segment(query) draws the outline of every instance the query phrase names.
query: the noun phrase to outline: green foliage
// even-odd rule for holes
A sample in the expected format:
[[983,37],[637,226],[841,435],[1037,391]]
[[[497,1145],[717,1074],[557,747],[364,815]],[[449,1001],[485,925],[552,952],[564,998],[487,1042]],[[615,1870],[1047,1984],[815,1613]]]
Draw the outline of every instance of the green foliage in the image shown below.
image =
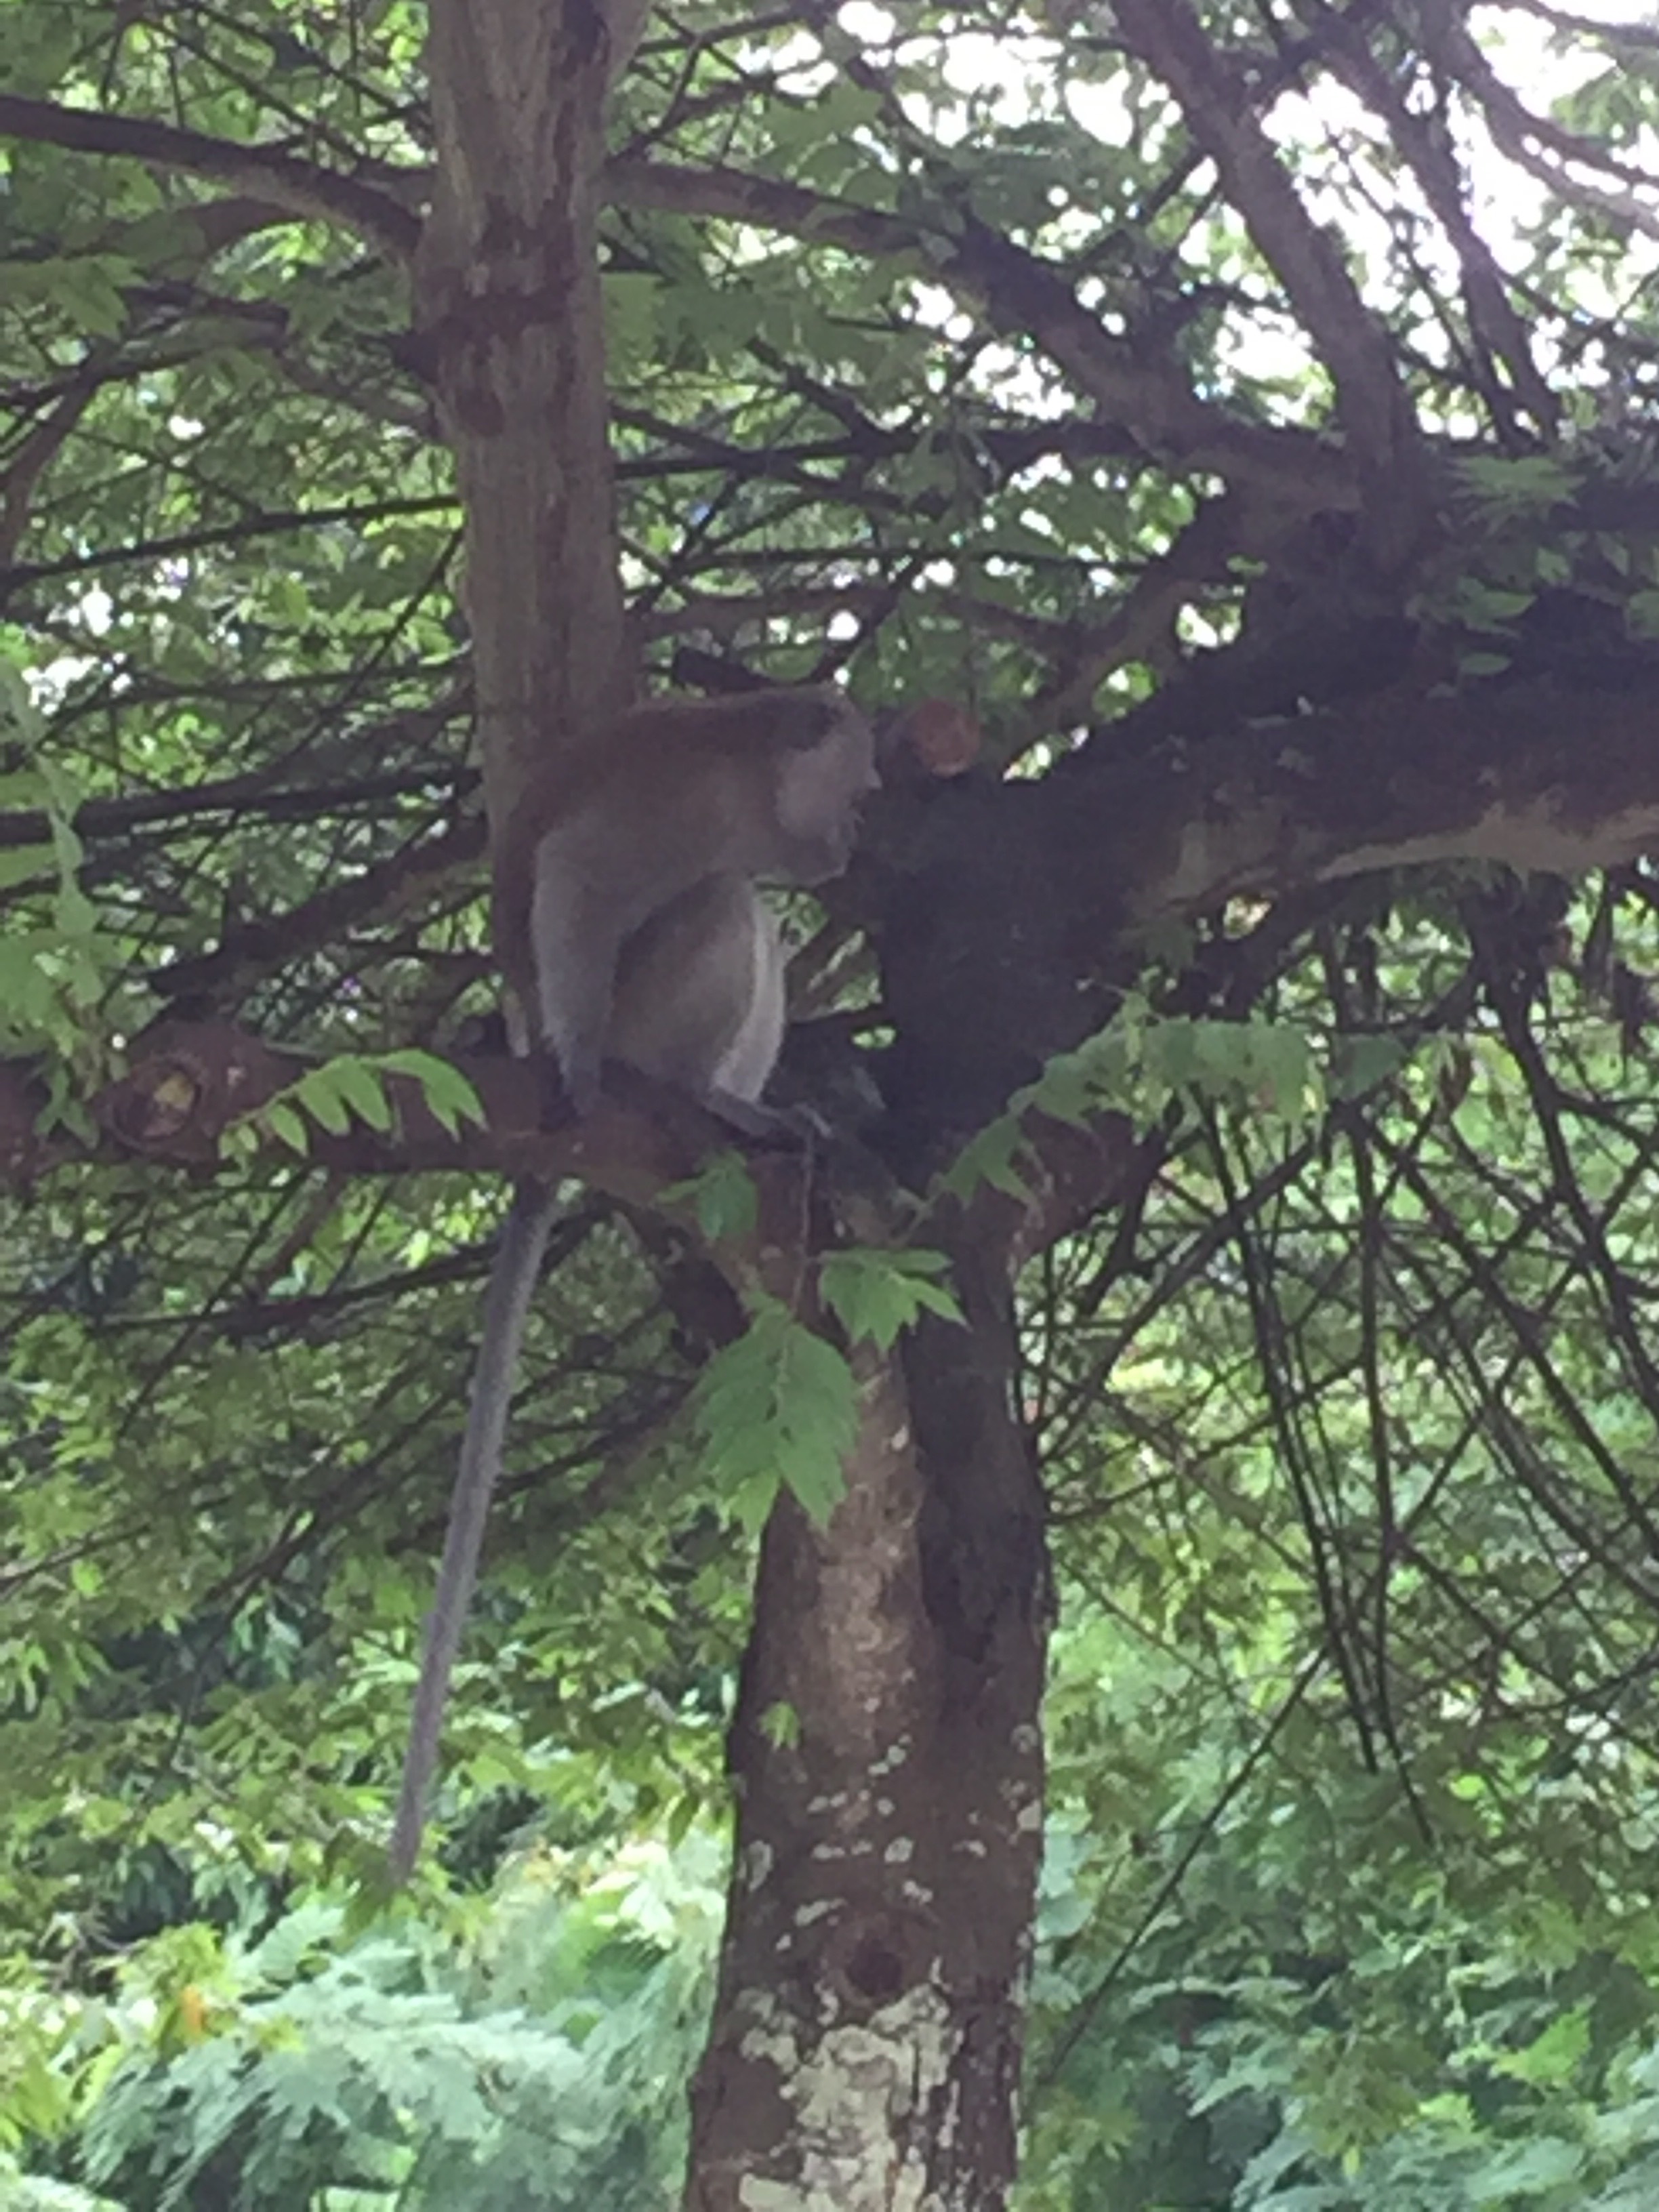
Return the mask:
[[[77,2142],[83,2175],[131,2212],[167,2212],[230,2185],[245,2212],[351,2193],[363,2207],[489,2207],[506,2201],[551,2211],[641,2212],[674,2203],[684,2140],[683,2083],[701,2032],[719,1917],[718,1855],[695,1839],[675,1855],[638,1845],[599,1867],[528,1860],[502,1885],[459,1950],[444,1948],[408,1923],[347,1940],[339,1909],[313,1903],[282,1916],[258,1941],[203,1931],[182,1950],[176,1935],[129,1964],[132,1995],[108,2020],[109,2046],[95,2069],[76,2070],[69,2038],[57,2052],[58,2076],[87,2111]],[[20,2204],[68,2212],[93,2199],[33,2183]]]
[[[1483,1844],[1431,1807],[1440,1842],[1431,1872],[1408,1814],[1393,1791],[1328,1746],[1311,1770],[1312,1736],[1301,1715],[1286,1723],[1283,1784],[1268,1770],[1244,1784],[1193,1699],[1202,1670],[1085,1603],[1058,1644],[1055,1692],[1056,1819],[1044,1881],[1042,1965],[1036,1992],[1036,2098],[1021,2212],[1138,2203],[1366,2212],[1475,2212],[1475,2207],[1636,2203],[1659,2146],[1659,1988],[1650,1981],[1654,1936],[1646,1899],[1570,1923],[1547,1908],[1553,1881],[1542,1863],[1483,1866]],[[1108,1815],[1132,1802],[1144,1839],[1132,1865],[1114,1850]],[[1203,1851],[1191,1857],[1184,1834],[1196,1805],[1208,1808]],[[1248,1625],[1255,1662],[1275,1642],[1274,1622]]]
[[1569,461],[1553,454],[1462,456],[1455,465],[1457,476],[1474,501],[1497,523],[1504,524],[1521,519],[1530,519],[1568,501],[1577,487],[1581,473]]
[[71,2184],[21,2172],[11,2161],[0,2154],[0,2212],[123,2212],[112,2201]]
[[[1103,1113],[1121,1113],[1143,1132],[1157,1124],[1171,1107],[1242,1106],[1255,1115],[1294,1127],[1322,1104],[1327,1085],[1309,1036],[1291,1024],[1152,1017],[1142,1002],[1129,1001],[1114,1024],[1074,1050],[1051,1059],[1036,1082],[1014,1093],[1008,1109],[969,1141],[939,1182],[943,1194],[964,1200],[981,1182],[1018,1197],[1026,1189],[1018,1168],[1030,1115],[1085,1127]],[[1370,1057],[1358,1063],[1379,1076],[1397,1059],[1399,1047],[1390,1040],[1376,1040]],[[1367,1049],[1363,1041],[1343,1040],[1341,1080],[1352,1082],[1355,1055]]]
[[[1112,1282],[1079,1332],[1069,1301],[1090,1280],[1082,1255],[1027,1307],[1037,1405],[1068,1577],[1049,1701],[1053,1806],[1024,2208],[1083,2212],[1122,2202],[1395,2212],[1639,2203],[1655,2171],[1659,1934],[1644,1866],[1659,1816],[1659,1781],[1644,1735],[1606,1713],[1564,1719],[1553,1687],[1587,1659],[1614,1681],[1650,1647],[1650,1609],[1599,1581],[1593,1607],[1562,1610],[1584,1555],[1547,1532],[1557,1504],[1621,1516],[1601,1440],[1652,1467],[1650,1419],[1612,1376],[1588,1248],[1553,1249],[1553,1212],[1530,1212],[1538,1084],[1494,1037],[1399,1050],[1411,1026],[1393,1015],[1434,988],[1436,919],[1397,915],[1374,940],[1372,1029],[1332,1040],[1328,1080],[1338,1112],[1299,1131],[1224,1102],[1173,1135],[1137,1242],[1143,1267]],[[1561,1139],[1620,1249],[1644,1249],[1656,1199],[1644,1164],[1650,1116],[1586,1105],[1611,1148]],[[1621,1081],[1621,1047],[1594,997],[1561,981],[1553,1003],[1581,1078],[1605,1101]],[[1310,1603],[1303,1558],[1335,1577]],[[1565,1389],[1589,1417],[1558,1429]],[[1549,1436],[1547,1480],[1524,1439]]]
[[261,1137],[268,1135],[303,1158],[311,1149],[306,1116],[331,1135],[344,1136],[355,1116],[377,1133],[391,1136],[397,1127],[397,1102],[391,1081],[398,1077],[418,1085],[424,1108],[453,1135],[465,1121],[482,1125],[486,1117],[472,1085],[453,1064],[423,1051],[403,1049],[388,1053],[335,1056],[309,1071],[226,1132],[225,1148],[234,1158],[255,1158]]
[[[395,1134],[404,1082],[457,1128],[477,1104],[441,1058],[489,991],[481,870],[427,866],[473,804],[475,702],[454,568],[459,509],[419,365],[404,271],[343,227],[273,206],[241,176],[9,137],[0,179],[0,1046],[27,1057],[27,1110],[91,1133],[88,1101],[159,1006],[210,1010],[294,1052],[308,1073],[211,1173],[95,1154],[4,1200],[0,1366],[0,2208],[670,2204],[717,1910],[702,1823],[722,1805],[720,1742],[746,1622],[750,1532],[784,1485],[821,1521],[841,1495],[860,1409],[853,1369],[780,1303],[738,1340],[678,1246],[644,1252],[623,1211],[573,1194],[533,1320],[486,1583],[459,1678],[441,1811],[445,1861],[408,1919],[364,1929],[356,1887],[382,1845],[496,1196],[466,1178],[341,1178],[309,1166],[314,1130]],[[963,1153],[945,1193],[1030,1194],[1042,1119],[1097,1128],[1120,1114],[1146,1142],[1121,1215],[1081,1224],[1020,1285],[1017,1402],[1051,1504],[1064,1625],[1048,1709],[1054,1814],[1044,1890],[1024,2203],[1041,2210],[1644,2211],[1659,2198],[1659,1930],[1651,1901],[1655,1249],[1659,1247],[1649,980],[1659,969],[1650,882],[1640,868],[1578,900],[1474,873],[1325,887],[1310,924],[1243,898],[1183,918],[1155,998],[1052,1065]],[[1350,392],[1254,223],[1180,122],[1176,103],[1086,5],[971,11],[932,1],[741,22],[713,0],[657,11],[619,93],[615,143],[661,201],[700,170],[721,186],[720,216],[614,204],[605,210],[606,311],[628,578],[653,682],[688,643],[784,680],[847,665],[861,696],[973,698],[996,757],[1030,770],[1063,755],[1084,725],[1125,758],[1194,759],[1206,729],[1111,719],[1202,665],[1218,640],[1274,651],[1346,613],[1401,616],[1445,681],[1522,685],[1540,612],[1594,617],[1555,696],[1659,629],[1659,532],[1651,520],[1658,291],[1638,202],[1659,100],[1646,28],[1516,9],[1468,20],[1502,76],[1505,40],[1528,33],[1546,64],[1515,95],[1539,124],[1517,178],[1459,19],[1425,50],[1411,10],[1347,11],[1368,66],[1338,84],[1323,39],[1200,4],[1194,11],[1363,293],[1370,334],[1428,441],[1434,546],[1402,611],[1347,506],[1308,515],[1302,457],[1340,469]],[[433,155],[413,1],[301,11],[276,0],[142,9],[3,0],[0,84],[79,117],[148,121],[406,184]],[[928,1316],[956,1317],[935,1255],[831,1254],[819,1294],[860,1358]],[[741,1243],[756,1194],[734,1158],[691,1199],[703,1237]],[[1554,404],[1532,415],[1489,296],[1525,319]],[[1455,201],[1491,244],[1490,267],[1436,215],[1441,160],[1483,149]],[[1249,525],[1212,560],[1189,526]]]
[[670,1187],[660,1194],[664,1206],[690,1206],[702,1236],[711,1245],[749,1238],[756,1226],[759,1199],[753,1178],[740,1155],[732,1150],[717,1153],[690,1183]]
[[792,1706],[780,1703],[768,1707],[760,1717],[759,1725],[764,1739],[775,1748],[787,1748],[799,1743],[801,1731],[799,1715]]
[[824,1303],[854,1343],[869,1342],[884,1354],[925,1311],[958,1324],[964,1319],[953,1292],[938,1279],[949,1271],[945,1255],[927,1249],[848,1248],[829,1255],[819,1264],[818,1284]]
[[714,1355],[699,1377],[690,1411],[708,1473],[744,1527],[757,1530],[764,1522],[781,1486],[788,1489],[813,1519],[824,1522],[845,1492],[844,1468],[857,1435],[858,1401],[856,1381],[846,1360],[830,1343],[795,1319],[780,1301],[759,1299],[744,1334]]
[[0,775],[0,810],[40,818],[38,836],[0,853],[0,891],[29,902],[28,926],[10,927],[0,939],[0,1048],[14,1053],[46,1051],[64,1066],[54,1103],[68,1105],[67,1080],[94,1076],[103,1066],[100,1035],[91,1012],[106,989],[112,955],[78,879],[84,848],[72,825],[80,794],[70,772],[42,746],[43,723],[20,672],[0,659],[0,749],[7,757],[27,763]]

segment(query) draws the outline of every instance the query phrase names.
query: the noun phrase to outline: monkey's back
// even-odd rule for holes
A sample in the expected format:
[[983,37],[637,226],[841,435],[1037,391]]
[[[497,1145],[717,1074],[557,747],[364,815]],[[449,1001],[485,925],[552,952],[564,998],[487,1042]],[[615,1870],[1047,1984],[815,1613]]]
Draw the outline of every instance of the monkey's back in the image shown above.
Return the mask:
[[712,874],[764,872],[771,862],[771,767],[767,757],[738,754],[696,728],[690,738],[665,716],[641,710],[617,725],[604,751],[576,764],[568,778],[530,793],[500,832],[495,872],[495,940],[505,973],[515,949],[526,945],[536,875],[550,866],[580,887],[591,924],[621,942],[657,909]]

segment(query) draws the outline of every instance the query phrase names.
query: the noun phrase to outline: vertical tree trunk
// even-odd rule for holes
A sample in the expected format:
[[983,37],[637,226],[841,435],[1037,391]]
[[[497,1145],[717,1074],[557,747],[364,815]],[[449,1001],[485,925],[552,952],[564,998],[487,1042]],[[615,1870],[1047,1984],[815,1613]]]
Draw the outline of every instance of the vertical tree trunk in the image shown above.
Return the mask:
[[492,826],[504,821],[531,764],[580,732],[625,686],[596,226],[611,37],[597,0],[431,0],[428,59],[440,169],[416,260],[417,319],[457,467],[465,520],[466,586],[487,804]]
[[1013,2171],[1022,1997],[1041,1845],[1045,1559],[1036,1472],[1012,1409],[1015,1343],[1006,1268],[995,1255],[963,1249],[953,1255],[969,1328],[928,1321],[908,1340],[903,1358],[861,1364],[861,1427],[845,1500],[822,1531],[786,1498],[766,1531],[757,1581],[755,1623],[731,1745],[739,1819],[715,2016],[696,2088],[688,2212],[835,2207],[837,2212],[984,2212],[1003,2203]]
[[[688,2203],[698,2212],[985,2212],[1002,2203],[1012,2173],[1021,2000],[1042,1840],[1041,1697],[1046,1585],[1039,1487],[1012,1400],[1016,1355],[1007,1243],[963,1237],[953,1259],[969,1327],[928,1321],[894,1358],[865,1363],[860,1438],[843,1504],[822,1532],[786,1499],[766,1534],[732,1753],[740,1816],[717,2009],[696,2092]],[[430,60],[441,174],[416,266],[419,319],[460,480],[487,800],[498,826],[544,749],[574,743],[626,684],[610,465],[595,216],[611,26],[595,0],[431,0]]]

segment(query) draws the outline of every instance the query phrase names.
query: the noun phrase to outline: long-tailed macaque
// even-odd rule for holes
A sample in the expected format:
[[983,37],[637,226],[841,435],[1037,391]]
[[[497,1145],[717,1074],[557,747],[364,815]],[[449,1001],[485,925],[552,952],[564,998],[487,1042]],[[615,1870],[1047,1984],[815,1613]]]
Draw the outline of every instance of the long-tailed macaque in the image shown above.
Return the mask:
[[[553,1053],[569,1101],[585,1115],[597,1100],[604,1053],[684,1084],[717,1106],[721,1091],[743,1098],[744,1091],[723,1080],[727,1024],[744,1024],[756,1000],[761,965],[756,879],[811,886],[842,872],[849,860],[860,804],[877,782],[872,726],[836,689],[757,690],[738,697],[648,704],[623,717],[574,775],[528,793],[501,841],[495,888],[495,938],[502,973],[532,1044]],[[696,979],[708,995],[708,1022],[688,1041],[677,1004],[691,969],[675,975],[665,991],[663,949],[672,941],[697,952]],[[619,1007],[617,984],[624,948],[649,926],[663,938],[634,976],[635,1006]],[[677,1067],[660,1066],[659,1024],[672,1016],[681,1034]],[[714,897],[702,888],[716,877],[749,884]],[[670,913],[686,893],[701,895],[675,921]],[[770,1071],[770,1060],[747,1090],[751,1103]]]
[[[840,874],[850,859],[861,802],[878,782],[872,726],[834,686],[645,704],[622,716],[580,764],[532,786],[499,842],[494,902],[495,939],[515,1051],[540,1056],[579,1115],[596,1105],[607,1057],[685,1090],[746,1132],[765,1122],[760,1102],[781,1046],[785,1021],[784,953],[776,921],[757,887],[760,881],[811,886]],[[489,1504],[499,1474],[512,1387],[554,1210],[550,1193],[528,1180],[517,1188],[491,1273],[457,1479],[418,1685],[391,1850],[394,1879],[406,1878],[418,1852],[450,1676],[476,1577]]]

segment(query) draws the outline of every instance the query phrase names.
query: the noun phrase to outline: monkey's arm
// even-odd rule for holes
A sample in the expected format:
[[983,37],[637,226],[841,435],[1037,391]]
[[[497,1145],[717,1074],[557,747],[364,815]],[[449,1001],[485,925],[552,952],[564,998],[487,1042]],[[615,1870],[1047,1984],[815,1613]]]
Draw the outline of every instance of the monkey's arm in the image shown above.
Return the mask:
[[405,1881],[418,1855],[429,1793],[436,1765],[451,1674],[474,1587],[489,1508],[500,1472],[510,1398],[532,1302],[555,1212],[553,1195],[542,1183],[526,1180],[517,1184],[490,1273],[458,1474],[453,1488],[439,1579],[427,1631],[390,1852],[393,1881]]

